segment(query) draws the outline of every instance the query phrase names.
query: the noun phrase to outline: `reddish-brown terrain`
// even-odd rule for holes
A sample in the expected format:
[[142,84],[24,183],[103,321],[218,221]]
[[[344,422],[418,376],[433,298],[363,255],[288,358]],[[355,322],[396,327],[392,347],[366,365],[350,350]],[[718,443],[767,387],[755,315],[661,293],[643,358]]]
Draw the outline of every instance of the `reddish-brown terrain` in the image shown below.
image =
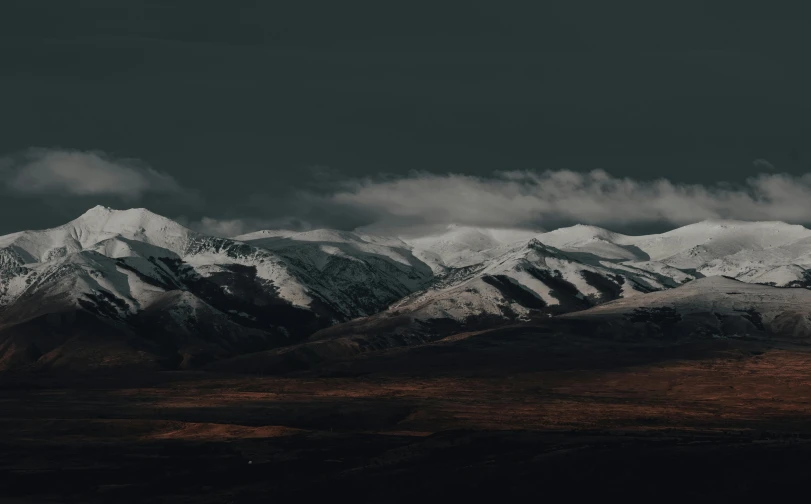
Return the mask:
[[75,374],[7,373],[0,376],[0,495],[14,502],[310,502],[318,498],[349,499],[353,502],[393,502],[536,498],[651,497],[707,500],[782,495],[802,487],[811,464],[811,355],[805,347],[774,343],[716,340],[684,342],[621,343],[543,333],[541,328],[513,328],[457,336],[427,345],[389,350],[284,376],[240,375],[232,373]]

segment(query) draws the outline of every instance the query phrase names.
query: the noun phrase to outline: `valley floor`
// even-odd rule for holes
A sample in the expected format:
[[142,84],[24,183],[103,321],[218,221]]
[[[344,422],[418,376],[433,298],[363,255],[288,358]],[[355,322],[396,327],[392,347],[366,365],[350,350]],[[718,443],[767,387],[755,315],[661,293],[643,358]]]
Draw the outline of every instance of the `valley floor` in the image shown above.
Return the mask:
[[804,485],[811,462],[811,353],[803,347],[723,340],[664,345],[591,344],[585,352],[579,339],[537,336],[530,327],[493,333],[463,335],[453,341],[400,350],[297,376],[277,377],[222,375],[184,372],[143,375],[86,375],[0,374],[0,502],[311,502],[320,497],[355,502],[478,501],[536,496],[597,497],[721,500],[788,494]]

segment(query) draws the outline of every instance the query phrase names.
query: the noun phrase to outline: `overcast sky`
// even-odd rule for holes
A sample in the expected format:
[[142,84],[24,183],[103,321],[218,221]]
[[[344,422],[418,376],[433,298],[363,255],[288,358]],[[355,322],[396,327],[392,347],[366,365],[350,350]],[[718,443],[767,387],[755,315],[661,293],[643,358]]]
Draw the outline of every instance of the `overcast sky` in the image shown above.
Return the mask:
[[680,2],[639,2],[632,8],[619,8],[616,2],[521,2],[534,7],[507,7],[501,2],[380,2],[298,2],[130,0],[30,0],[0,3],[0,233],[60,224],[98,203],[120,208],[142,206],[197,227],[226,235],[265,226],[367,228],[395,232],[459,224],[543,228],[581,221],[621,230],[665,228],[709,217],[811,221],[811,181],[805,176],[811,162],[811,17],[803,11],[770,12],[763,2],[735,2],[725,9],[693,9]]

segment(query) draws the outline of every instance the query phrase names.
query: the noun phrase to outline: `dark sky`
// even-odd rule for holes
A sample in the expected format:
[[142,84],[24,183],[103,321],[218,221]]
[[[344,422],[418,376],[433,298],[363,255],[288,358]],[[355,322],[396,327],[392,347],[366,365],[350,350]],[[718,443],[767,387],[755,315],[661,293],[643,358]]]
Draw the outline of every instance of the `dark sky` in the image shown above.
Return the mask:
[[[147,195],[138,203],[170,216],[271,219],[295,213],[295,190],[326,191],[334,181],[384,173],[405,175],[411,170],[488,176],[498,170],[605,170],[615,176],[643,180],[665,177],[676,183],[738,182],[763,170],[754,160],[767,159],[778,171],[798,175],[807,172],[811,156],[811,24],[808,12],[768,10],[766,2],[737,2],[718,10],[675,2],[642,2],[620,9],[615,2],[523,2],[524,7],[507,7],[503,2],[342,2],[336,1],[6,0],[0,10],[0,155],[15,155],[32,147],[102,151],[115,158],[139,158],[195,193],[195,199]],[[58,224],[96,203],[130,207],[112,196],[30,195],[7,190],[0,197],[0,232]],[[306,217],[318,224],[350,228],[359,222],[336,214]],[[329,167],[330,179],[321,176],[312,166]]]

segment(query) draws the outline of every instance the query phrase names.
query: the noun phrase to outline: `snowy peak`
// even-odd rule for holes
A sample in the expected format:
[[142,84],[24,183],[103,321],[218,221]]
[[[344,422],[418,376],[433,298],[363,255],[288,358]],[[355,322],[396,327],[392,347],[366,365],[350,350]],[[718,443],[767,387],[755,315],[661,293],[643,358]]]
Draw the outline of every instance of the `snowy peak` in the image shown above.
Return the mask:
[[116,210],[100,205],[89,210],[68,224],[97,231],[118,232],[126,232],[134,230],[144,231],[148,229],[153,229],[169,226],[180,229],[187,229],[179,224],[167,218],[152,212],[144,208],[137,208],[122,210]]
[[783,246],[811,236],[811,230],[799,225],[792,225],[781,222],[751,222],[720,220],[711,220],[689,225],[658,235],[632,237],[629,241],[649,253],[654,260],[662,260],[688,251],[698,246],[702,246],[717,255],[727,255],[744,250],[750,251]]
[[101,206],[96,206],[75,219],[59,227],[43,230],[22,232],[0,237],[0,248],[8,248],[14,250],[28,263],[38,263],[51,261],[82,250],[89,249],[101,242],[118,237],[129,239],[167,249],[177,253],[181,253],[194,233],[173,221],[144,209],[116,210]]
[[743,250],[755,250],[783,246],[811,236],[811,230],[799,225],[792,225],[781,222],[752,222],[729,220],[707,220],[688,225],[660,234],[636,236],[624,235],[593,226],[578,225],[542,234],[539,238],[544,242],[562,249],[588,248],[597,243],[607,243],[616,246],[633,247],[648,255],[651,260],[664,260],[700,247],[712,251],[716,256],[720,254],[726,255]]
[[411,245],[418,249],[435,252],[441,256],[456,253],[463,250],[465,251],[478,252],[492,248],[502,244],[504,242],[498,240],[483,229],[453,226],[449,228],[446,232],[440,234],[418,238],[410,240]]
[[536,232],[518,229],[500,228],[489,228],[465,226],[451,224],[441,233],[405,240],[409,243],[428,245],[434,243],[453,243],[474,250],[480,251],[500,245],[526,240],[538,234]]
[[409,247],[399,240],[328,229],[319,229],[305,232],[277,234],[266,232],[254,233],[237,237],[243,242],[270,252],[286,261],[298,277],[307,285],[320,287],[329,301],[341,307],[342,312],[355,316],[371,315],[395,301],[427,285],[433,277],[431,269],[413,255]]
[[412,248],[416,256],[429,265],[435,272],[440,274],[450,268],[462,268],[483,262],[498,255],[511,245],[531,238],[537,234],[526,230],[481,228],[452,225],[443,233],[405,240]]
[[663,273],[663,266],[702,276],[726,275],[746,281],[768,283],[780,286],[799,284],[807,282],[805,270],[811,267],[811,230],[799,225],[793,225],[781,222],[750,222],[730,220],[707,220],[659,234],[638,236],[624,235],[589,226],[572,226],[541,235],[543,241],[587,262],[598,259]]
[[99,216],[103,217],[108,215],[114,211],[111,207],[100,205],[96,205],[88,210],[77,219],[90,218],[88,219],[97,218]]
[[601,240],[619,243],[626,239],[626,236],[599,227],[579,224],[571,227],[562,228],[549,232],[540,235],[540,239],[545,242],[558,247],[564,247],[578,244],[594,240]]
[[94,244],[111,236],[121,236],[169,249],[181,253],[188,240],[194,233],[176,222],[143,208],[124,210],[113,210],[107,207],[97,206],[84,214],[67,225],[73,228],[78,240],[86,246]]

